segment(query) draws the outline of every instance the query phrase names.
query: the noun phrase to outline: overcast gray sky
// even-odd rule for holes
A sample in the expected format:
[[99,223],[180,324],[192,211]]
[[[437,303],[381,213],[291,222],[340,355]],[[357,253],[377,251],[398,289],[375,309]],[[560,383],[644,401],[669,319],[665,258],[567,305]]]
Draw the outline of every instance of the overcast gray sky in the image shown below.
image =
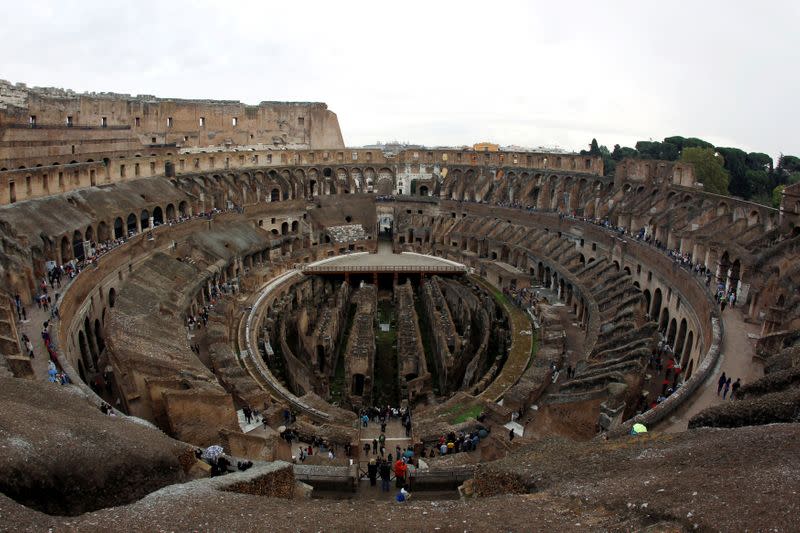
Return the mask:
[[188,2],[27,0],[6,3],[0,29],[4,46],[0,77],[33,85],[172,97],[226,99],[255,103],[264,100],[325,101],[338,115],[346,143],[352,146],[395,139],[431,145],[462,145],[484,140],[529,146],[556,146],[579,151],[594,137],[608,146],[673,135],[698,136],[714,143],[770,153],[775,158],[780,152],[800,155],[800,69],[800,1],[572,2],[451,2],[211,1]]

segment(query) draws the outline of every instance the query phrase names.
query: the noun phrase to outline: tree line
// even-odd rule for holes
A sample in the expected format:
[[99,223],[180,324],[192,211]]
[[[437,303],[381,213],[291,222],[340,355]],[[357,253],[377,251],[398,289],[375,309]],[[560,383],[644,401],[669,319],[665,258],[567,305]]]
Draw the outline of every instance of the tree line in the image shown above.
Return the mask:
[[778,208],[783,188],[787,185],[800,182],[800,158],[781,154],[775,166],[772,157],[764,153],[752,152],[748,153],[738,148],[728,147],[718,147],[700,138],[675,136],[666,138],[662,141],[638,141],[634,148],[615,145],[612,150],[592,139],[589,150],[581,150],[582,155],[602,156],[606,176],[614,173],[617,163],[625,158],[652,160],[682,161],[694,164],[696,178],[708,192],[733,196]]

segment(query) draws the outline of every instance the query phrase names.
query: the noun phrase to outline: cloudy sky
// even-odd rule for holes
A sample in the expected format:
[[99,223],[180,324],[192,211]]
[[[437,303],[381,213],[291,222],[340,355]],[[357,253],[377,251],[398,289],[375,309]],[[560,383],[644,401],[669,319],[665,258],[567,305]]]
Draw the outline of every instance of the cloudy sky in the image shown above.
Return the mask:
[[0,28],[4,47],[0,78],[32,85],[186,98],[234,99],[253,104],[263,100],[324,101],[337,113],[346,143],[353,146],[394,139],[430,145],[460,145],[486,140],[507,144],[582,149],[594,137],[608,146],[673,135],[696,136],[720,144],[777,155],[781,152],[800,155],[800,31],[800,1],[783,1],[561,2],[380,2],[226,1],[166,2],[100,0],[58,1],[29,0],[6,5]]

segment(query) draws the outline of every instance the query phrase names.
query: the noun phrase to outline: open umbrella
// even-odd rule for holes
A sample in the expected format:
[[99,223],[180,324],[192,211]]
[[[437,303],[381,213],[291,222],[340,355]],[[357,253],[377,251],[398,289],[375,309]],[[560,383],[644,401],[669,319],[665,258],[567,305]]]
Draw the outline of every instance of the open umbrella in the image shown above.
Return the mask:
[[224,454],[224,450],[222,446],[216,445],[212,445],[205,449],[202,454],[202,458],[214,461],[218,458]]
[[632,426],[631,434],[636,435],[643,433],[647,433],[647,429],[645,425],[640,423],[637,423]]

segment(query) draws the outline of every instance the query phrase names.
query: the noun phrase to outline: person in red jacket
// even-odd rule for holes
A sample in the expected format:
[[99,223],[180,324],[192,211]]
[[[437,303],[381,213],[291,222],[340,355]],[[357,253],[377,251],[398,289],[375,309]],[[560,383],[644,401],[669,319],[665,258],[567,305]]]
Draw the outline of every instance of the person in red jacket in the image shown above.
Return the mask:
[[405,480],[407,469],[405,462],[400,458],[395,462],[394,469],[396,480],[396,486],[399,488],[405,486]]

